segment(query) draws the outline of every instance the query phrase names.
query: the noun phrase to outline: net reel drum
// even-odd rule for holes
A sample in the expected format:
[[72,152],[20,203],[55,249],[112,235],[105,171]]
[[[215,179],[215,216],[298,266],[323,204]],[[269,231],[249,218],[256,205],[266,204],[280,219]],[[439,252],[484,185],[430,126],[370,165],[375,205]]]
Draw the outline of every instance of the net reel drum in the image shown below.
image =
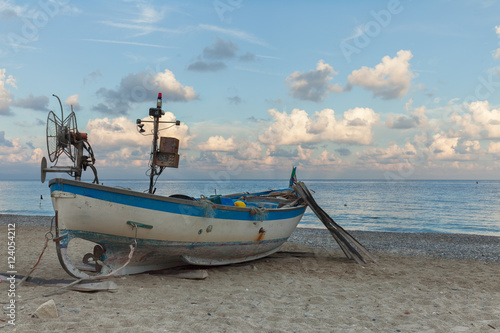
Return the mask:
[[[57,95],[52,95],[58,99],[61,110],[61,119],[51,110],[47,118],[46,133],[47,148],[49,160],[55,164],[47,168],[47,159],[43,157],[41,163],[41,182],[45,182],[47,172],[66,172],[77,181],[81,181],[82,170],[85,171],[89,166],[94,174],[94,179],[93,183],[98,183],[97,171],[94,165],[95,161],[94,153],[89,142],[87,133],[82,133],[78,131],[76,116],[73,110],[67,118],[64,119],[62,103]],[[59,157],[64,154],[73,162],[73,166],[57,166]]]

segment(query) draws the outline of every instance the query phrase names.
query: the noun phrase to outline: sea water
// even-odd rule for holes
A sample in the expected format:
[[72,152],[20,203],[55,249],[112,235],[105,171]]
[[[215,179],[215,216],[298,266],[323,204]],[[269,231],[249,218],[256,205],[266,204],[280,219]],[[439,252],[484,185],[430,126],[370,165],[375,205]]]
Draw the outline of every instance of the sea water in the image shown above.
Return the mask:
[[[337,180],[304,180],[319,205],[340,225],[346,229],[355,230],[409,232],[434,232],[475,234],[500,236],[500,181],[433,181]],[[0,214],[33,215],[54,215],[47,181],[44,185],[39,181],[0,181]],[[202,195],[223,194],[258,191],[269,189],[284,188],[288,186],[288,180],[227,180],[223,181],[205,180],[160,180],[156,183],[157,193],[162,195],[183,194],[198,198]],[[121,187],[146,192],[149,186],[148,178],[141,180],[104,180],[104,185]],[[321,222],[308,208],[299,226],[304,227],[323,227]]]

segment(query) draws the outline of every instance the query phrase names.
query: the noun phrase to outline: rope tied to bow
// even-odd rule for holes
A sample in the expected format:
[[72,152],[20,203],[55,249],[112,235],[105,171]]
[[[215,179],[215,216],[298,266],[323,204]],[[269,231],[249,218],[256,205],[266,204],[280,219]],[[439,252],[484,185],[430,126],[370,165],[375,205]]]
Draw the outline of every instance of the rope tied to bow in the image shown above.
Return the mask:
[[251,212],[250,210],[250,215],[255,217],[256,220],[260,220],[262,223],[267,216],[268,212],[265,208],[257,207],[252,207]]
[[210,200],[204,196],[200,196],[202,197],[199,200],[199,201],[202,205],[202,207],[204,211],[204,216],[208,218],[212,218],[215,216],[215,212],[214,210],[216,205]]

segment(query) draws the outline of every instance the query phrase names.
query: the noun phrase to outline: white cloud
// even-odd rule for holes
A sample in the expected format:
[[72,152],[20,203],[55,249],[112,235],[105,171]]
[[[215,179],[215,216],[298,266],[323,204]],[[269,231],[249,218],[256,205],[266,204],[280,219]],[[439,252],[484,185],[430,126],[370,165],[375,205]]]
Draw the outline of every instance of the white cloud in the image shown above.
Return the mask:
[[450,138],[444,135],[440,133],[433,135],[433,141],[429,148],[430,153],[432,153],[435,159],[446,159],[450,160],[455,158],[455,151],[453,147],[457,146],[458,141],[458,137]]
[[229,137],[231,138],[226,139],[221,136],[211,136],[206,142],[198,144],[198,148],[202,151],[223,151],[228,152],[236,150],[237,146],[235,142],[234,141],[234,137]]
[[98,22],[106,25],[119,28],[129,29],[135,31],[135,36],[147,35],[156,32],[176,34],[183,33],[183,31],[164,28],[159,24],[164,18],[167,11],[166,7],[154,7],[141,1],[131,10],[131,15],[134,18],[126,19],[122,19],[122,22],[110,21],[110,20]]
[[354,70],[348,77],[350,84],[359,86],[371,91],[375,97],[379,96],[384,99],[393,99],[405,96],[411,85],[411,79],[416,76],[410,69],[409,61],[413,56],[411,51],[404,50],[400,50],[393,59],[388,56],[382,57],[382,62],[376,65],[374,69],[364,66],[358,70]]
[[314,151],[314,149],[308,148],[303,148],[300,144],[298,147],[298,156],[299,160],[308,161],[312,158],[312,155]]
[[39,3],[37,7],[33,4],[25,5],[21,6],[14,3],[19,1],[5,0],[0,0],[0,18],[5,19],[22,18],[35,19],[43,14],[44,15],[53,15],[56,13],[60,13],[72,15],[77,14],[81,12],[78,8],[62,1],[52,0],[43,3]]
[[[389,115],[386,119],[386,127],[396,129],[408,129],[425,127],[428,123],[428,117],[425,115],[426,109],[425,105],[420,107],[416,108],[411,112],[409,116],[405,115]],[[411,104],[406,103],[407,110],[411,109]]]
[[343,89],[338,84],[332,85],[328,82],[332,80],[331,75],[335,75],[337,74],[329,64],[324,63],[321,59],[317,64],[316,69],[305,73],[301,73],[297,71],[288,76],[285,81],[288,85],[291,91],[292,96],[299,99],[319,102],[323,100],[328,96],[329,92],[341,92]]
[[405,105],[405,109],[408,113],[413,107],[413,100],[411,97]]
[[261,146],[258,142],[246,141],[238,144],[235,157],[240,160],[245,160],[247,161],[252,160],[255,162],[259,162],[259,164],[262,157],[262,148]]
[[[5,83],[9,85],[10,85],[15,88],[17,89],[18,88],[16,84],[16,80],[14,79],[12,75],[10,75],[6,78]],[[5,77],[4,74],[0,76],[1,79],[1,76]],[[5,69],[4,70],[5,72]]]
[[313,158],[309,160],[310,164],[316,167],[327,166],[331,166],[335,165],[339,166],[342,164],[342,160],[335,157],[333,153],[329,153],[325,148],[319,155],[318,158]]
[[136,23],[147,24],[153,24],[163,20],[165,11],[165,9],[158,9],[152,6],[144,4],[138,4],[137,7],[139,9],[138,18],[131,20]]
[[89,120],[86,129],[90,142],[94,148],[94,152],[98,153],[101,152],[107,153],[123,147],[132,146],[145,146],[149,145],[151,141],[151,137],[140,135],[137,131],[136,124],[125,117],[120,117],[112,119],[106,117],[104,118],[98,118]]
[[[500,59],[500,48],[499,48],[494,51],[493,56],[496,59]],[[499,26],[495,26],[495,31],[499,38],[500,38],[500,24]]]
[[[138,133],[136,124],[125,117],[119,117],[114,119],[104,118],[90,119],[86,127],[88,134],[89,141],[93,148],[97,160],[96,165],[123,165],[144,166],[145,161],[149,159],[152,139],[151,133],[152,131],[152,124],[148,123],[144,123],[145,136]],[[166,136],[178,138],[180,142],[180,148],[188,148],[191,141],[194,137],[190,135],[188,126],[181,122],[180,126],[172,126],[172,124],[160,124],[160,136]],[[161,119],[165,121],[171,121],[175,120],[175,115],[169,111]]]
[[186,102],[199,98],[191,86],[183,86],[175,77],[171,70],[166,69],[162,72],[141,72],[134,74],[130,74],[122,79],[117,90],[101,88],[97,91],[97,95],[104,97],[104,102],[93,107],[93,110],[109,115],[113,115],[128,114],[132,103],[138,103],[147,101],[152,102],[156,101],[158,92],[163,92],[163,102],[169,102],[173,101],[182,102]]
[[[27,155],[27,150],[23,146],[20,138],[15,138],[11,140],[6,140],[6,144],[1,144],[0,140],[0,165],[4,164],[25,162],[25,161],[29,160],[29,155]],[[1,133],[0,134],[3,134],[3,130]],[[2,135],[0,139],[4,136]]]
[[485,125],[489,125],[491,124],[496,126],[500,124],[500,109],[494,109],[490,110],[489,101],[478,101],[470,104],[469,108],[473,117],[473,120],[478,123]]
[[[181,149],[187,149],[191,147],[192,141],[195,137],[195,135],[192,135],[189,128],[187,124],[181,122],[179,126],[174,126],[171,124],[159,124],[159,130],[160,136],[174,137],[180,140],[179,144]],[[171,122],[176,121],[176,116],[171,112],[167,111],[160,120],[165,121],[169,121]],[[151,137],[148,137],[149,143],[150,144],[152,139]],[[152,133],[152,126],[151,124],[149,132]],[[147,130],[146,125],[143,129]],[[152,118],[146,118],[150,120]]]
[[453,135],[462,137],[480,139],[493,139],[500,138],[500,109],[491,109],[488,101],[476,101],[478,102],[473,102],[468,105],[469,113],[462,114],[454,113],[450,116],[450,120],[460,127],[453,132]]
[[12,1],[8,0],[2,0],[4,1],[0,1],[0,17],[6,18],[7,19],[17,17],[21,17],[26,16],[26,14],[28,6],[26,5],[22,6],[16,5]]
[[[21,165],[34,164],[40,165],[39,164],[45,152],[39,148],[34,148],[33,144],[30,142],[23,144],[22,139],[18,138],[9,139],[5,137],[5,131],[0,131],[0,166],[4,166],[15,169],[19,169]],[[3,167],[0,169],[5,170]]]
[[356,154],[358,157],[361,164],[370,165],[371,168],[381,170],[391,170],[397,168],[401,168],[405,166],[409,163],[409,160],[413,160],[416,158],[417,150],[415,146],[410,143],[406,143],[403,147],[399,147],[396,143],[390,143],[386,148],[370,148]]
[[370,144],[373,138],[371,128],[379,120],[379,115],[369,108],[354,108],[345,112],[341,120],[336,120],[334,110],[330,109],[325,109],[319,112],[315,112],[314,116],[310,118],[308,114],[303,110],[295,109],[289,114],[271,109],[267,112],[274,118],[274,122],[263,134],[259,136],[259,141],[270,146],[289,145],[305,143],[317,143],[323,141],[327,141],[365,145]]
[[[363,171],[366,165],[370,165],[370,169],[384,171],[384,176],[393,179],[413,178],[418,174],[433,178],[439,173],[439,177],[450,177],[442,170],[449,170],[450,168],[461,170],[478,166],[477,161],[484,157],[485,151],[482,149],[478,140],[472,140],[455,137],[449,137],[443,133],[437,133],[425,140],[416,137],[414,142],[408,142],[401,146],[394,142],[389,143],[386,148],[370,148],[360,152],[356,153],[358,158],[357,165]],[[498,149],[500,152],[500,145],[497,147],[492,146],[490,150]]]
[[45,152],[40,148],[35,148],[32,153],[30,157],[30,161],[37,164],[40,163],[40,162],[45,155]]
[[282,145],[299,144],[302,142],[313,142],[314,135],[308,132],[307,125],[309,118],[308,114],[304,110],[294,109],[289,116],[286,112],[280,112],[274,109],[271,109],[267,111],[274,119],[273,124],[259,137],[259,141],[272,146],[277,145]]
[[488,153],[493,154],[500,155],[500,142],[490,142],[488,148]]
[[7,85],[17,88],[15,79],[11,76],[13,75],[6,76],[6,69],[0,69],[0,115],[11,115],[10,107],[13,102],[13,97],[11,92],[7,89]]
[[203,24],[199,24],[198,27],[199,28],[203,30],[212,31],[230,36],[239,39],[255,44],[263,46],[268,46],[267,42],[262,41],[258,38],[251,34],[240,30],[224,28],[212,25]]
[[433,134],[433,141],[428,150],[432,159],[439,160],[457,161],[464,160],[476,160],[481,150],[479,142],[480,141],[464,139],[459,137],[448,137],[442,133]]
[[122,28],[131,30],[135,30],[136,32],[134,36],[138,36],[147,35],[155,32],[159,32],[167,34],[179,34],[183,33],[183,31],[172,29],[163,28],[156,25],[150,25],[141,23],[135,24],[127,23],[123,23],[111,21],[100,21],[99,23],[109,26],[118,28]]
[[479,141],[477,140],[459,139],[456,146],[454,148],[456,153],[461,154],[476,154],[481,152],[481,147]]
[[80,104],[78,98],[79,98],[78,94],[77,94],[70,96],[65,102],[65,104],[69,106],[73,106],[73,110],[79,110],[81,109]]
[[324,140],[329,140],[335,142],[347,143],[363,145],[367,145],[371,143],[373,139],[373,135],[371,129],[379,120],[379,115],[369,108],[358,108],[351,109],[345,112],[342,120],[336,121],[334,115],[334,111],[330,109],[326,109],[316,114],[317,118],[316,124],[325,123],[328,124],[320,137]]
[[178,47],[156,44],[144,43],[127,41],[115,40],[92,39],[82,39],[85,41],[103,43],[116,44],[129,45],[142,46],[158,48],[176,48]]
[[493,57],[496,59],[500,59],[500,48],[499,48],[495,51],[494,52]]
[[193,88],[189,86],[183,86],[180,82],[176,80],[175,76],[171,70],[165,69],[164,72],[156,73],[153,80],[158,86],[158,89],[163,92],[169,98],[175,101],[188,101],[193,100],[198,98],[198,97]]

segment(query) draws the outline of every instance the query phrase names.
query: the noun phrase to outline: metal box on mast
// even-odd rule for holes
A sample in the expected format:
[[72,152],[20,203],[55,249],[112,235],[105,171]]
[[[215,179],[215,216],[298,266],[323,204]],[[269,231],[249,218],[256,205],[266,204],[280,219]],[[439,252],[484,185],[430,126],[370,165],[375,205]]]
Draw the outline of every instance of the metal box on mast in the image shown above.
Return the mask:
[[178,168],[179,162],[179,153],[178,155],[179,147],[179,141],[177,138],[169,137],[160,137],[160,145],[159,150],[156,156],[155,164],[159,166]]

